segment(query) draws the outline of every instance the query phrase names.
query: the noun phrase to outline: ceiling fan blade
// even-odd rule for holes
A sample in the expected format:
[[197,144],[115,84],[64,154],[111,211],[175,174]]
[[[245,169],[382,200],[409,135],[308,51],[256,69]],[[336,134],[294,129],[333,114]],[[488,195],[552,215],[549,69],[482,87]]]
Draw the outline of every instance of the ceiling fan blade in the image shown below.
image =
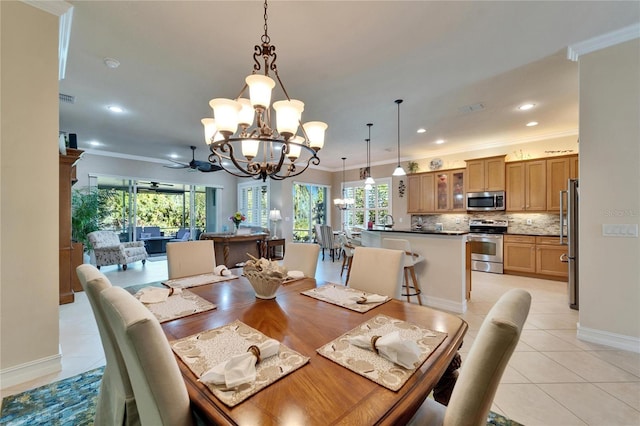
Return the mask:
[[191,166],[187,163],[183,163],[175,160],[169,159],[175,164],[168,164],[164,165],[164,167],[169,168],[179,169],[182,168],[188,168]]

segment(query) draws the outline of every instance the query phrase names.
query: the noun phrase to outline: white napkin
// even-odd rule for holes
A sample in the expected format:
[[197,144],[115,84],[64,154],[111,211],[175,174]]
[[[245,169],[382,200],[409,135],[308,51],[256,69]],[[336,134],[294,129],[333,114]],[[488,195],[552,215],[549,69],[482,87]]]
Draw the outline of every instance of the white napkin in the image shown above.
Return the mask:
[[225,265],[219,265],[214,268],[214,274],[222,276],[231,276],[232,274]]
[[304,273],[301,271],[290,270],[289,272],[288,270],[287,276],[292,279],[300,279],[305,277]]
[[176,288],[146,287],[138,291],[138,299],[143,303],[151,304],[152,303],[161,303],[166,301],[170,295],[180,294],[183,290]]
[[[415,341],[402,339],[398,331],[395,331],[378,338],[374,346],[378,350],[378,354],[386,359],[407,369],[413,369],[418,361],[421,353],[419,348]],[[349,343],[362,348],[373,350],[372,345],[372,338],[365,336],[357,336],[349,339]]]
[[[219,385],[225,384],[227,388],[233,388],[242,384],[254,382],[256,378],[256,364],[258,360],[252,352],[248,351],[242,354],[234,356],[227,361],[222,362],[212,368],[206,372],[200,377],[199,381]],[[276,340],[272,339],[271,338],[257,346],[260,352],[260,359],[262,360],[275,355],[279,352],[280,343]]]
[[379,303],[384,302],[388,300],[388,297],[386,296],[375,294],[369,294],[365,296],[358,296],[350,298],[355,301],[353,302],[355,303],[368,304]]

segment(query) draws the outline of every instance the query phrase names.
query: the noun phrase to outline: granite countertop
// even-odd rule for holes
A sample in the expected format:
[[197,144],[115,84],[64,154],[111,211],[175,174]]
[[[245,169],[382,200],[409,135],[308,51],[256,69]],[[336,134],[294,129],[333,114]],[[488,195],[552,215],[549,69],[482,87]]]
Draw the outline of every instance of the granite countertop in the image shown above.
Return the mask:
[[469,233],[468,231],[452,231],[446,230],[440,231],[425,229],[417,230],[406,228],[389,228],[376,227],[367,231],[388,232],[416,234],[442,235],[449,235],[454,236],[465,235]]
[[513,231],[509,231],[505,234],[507,235],[511,235],[532,236],[536,236],[555,237],[559,237],[559,233],[533,233],[523,232]]

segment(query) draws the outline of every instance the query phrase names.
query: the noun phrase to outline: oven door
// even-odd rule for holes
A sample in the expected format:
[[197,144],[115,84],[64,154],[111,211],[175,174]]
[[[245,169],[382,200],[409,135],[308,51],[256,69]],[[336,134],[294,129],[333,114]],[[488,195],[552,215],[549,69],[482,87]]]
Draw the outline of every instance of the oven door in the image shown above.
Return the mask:
[[503,273],[503,234],[469,234],[467,238],[470,244],[471,251],[472,269],[477,271]]

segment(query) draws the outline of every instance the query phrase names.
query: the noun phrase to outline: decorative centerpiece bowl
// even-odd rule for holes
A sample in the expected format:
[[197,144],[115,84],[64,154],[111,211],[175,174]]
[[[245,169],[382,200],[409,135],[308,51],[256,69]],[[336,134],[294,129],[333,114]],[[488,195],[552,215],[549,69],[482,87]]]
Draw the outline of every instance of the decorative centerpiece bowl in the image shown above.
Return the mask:
[[287,276],[287,270],[276,262],[270,261],[264,258],[257,259],[251,255],[252,259],[246,262],[243,271],[253,288],[255,292],[256,297],[262,299],[274,299],[278,288],[280,287]]

